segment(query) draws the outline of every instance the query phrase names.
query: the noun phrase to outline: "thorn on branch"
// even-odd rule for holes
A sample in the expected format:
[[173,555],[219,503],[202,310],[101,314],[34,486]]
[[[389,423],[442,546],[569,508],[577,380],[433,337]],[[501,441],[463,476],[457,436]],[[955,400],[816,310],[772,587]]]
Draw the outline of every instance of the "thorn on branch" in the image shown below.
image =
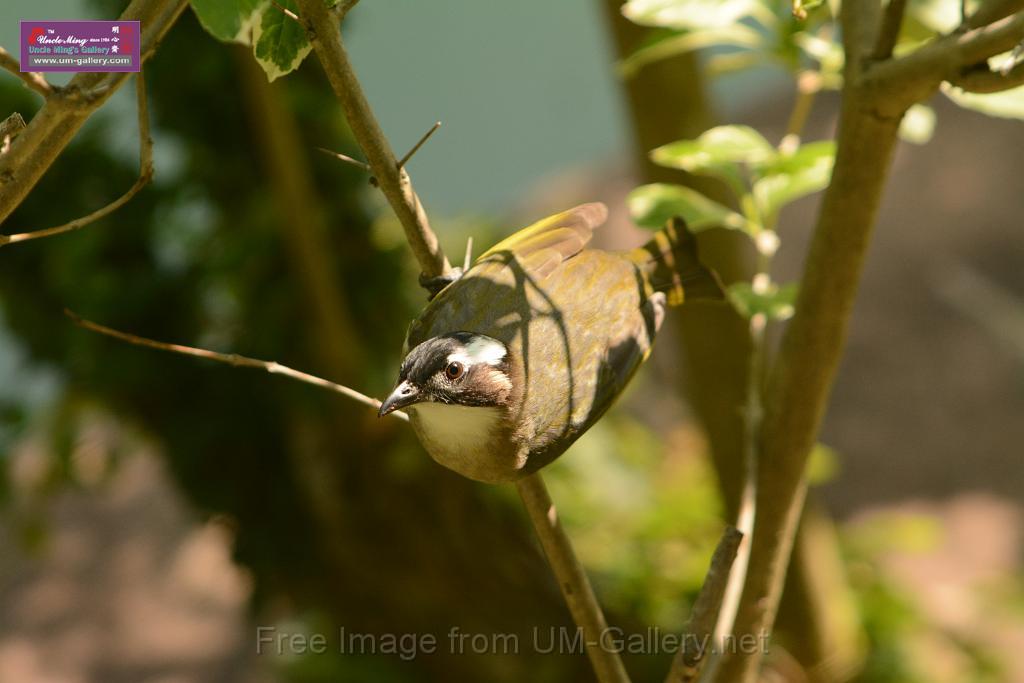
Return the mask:
[[368,180],[373,187],[379,187],[379,182],[373,173],[371,167],[366,163],[344,154],[330,150],[318,146],[316,149],[343,162],[354,166],[370,174]]
[[469,270],[471,265],[472,260],[473,240],[473,236],[468,236],[467,241],[462,271],[465,272]]
[[[270,361],[265,361],[235,354],[229,354],[188,346],[163,342],[121,331],[84,319],[69,309],[64,309],[64,314],[78,326],[134,345],[205,359],[236,367],[245,367],[263,370],[271,374],[278,374],[337,393],[378,410],[382,404],[378,400],[347,387],[313,375]],[[407,414],[401,411],[393,411],[391,414],[405,421],[409,419]]]
[[136,77],[137,109],[140,145],[139,158],[139,176],[133,185],[122,195],[105,206],[89,214],[59,226],[11,235],[0,234],[0,247],[13,243],[53,236],[81,229],[101,219],[115,211],[132,199],[138,192],[150,182],[153,176],[153,142],[151,137],[145,83],[143,73],[141,70]]
[[341,161],[357,167],[367,172],[372,172],[372,170],[368,164],[346,155],[335,151],[320,147],[317,147],[316,149]]
[[397,163],[398,168],[402,169],[406,164],[441,126],[443,122],[437,121],[420,139]]

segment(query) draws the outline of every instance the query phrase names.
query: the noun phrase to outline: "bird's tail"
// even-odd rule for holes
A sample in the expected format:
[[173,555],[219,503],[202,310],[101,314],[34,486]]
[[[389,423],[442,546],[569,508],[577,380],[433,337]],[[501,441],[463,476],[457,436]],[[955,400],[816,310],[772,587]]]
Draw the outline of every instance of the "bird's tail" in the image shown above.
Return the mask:
[[699,259],[695,237],[681,217],[674,217],[645,245],[633,251],[632,256],[646,274],[653,290],[665,292],[669,305],[681,305],[684,301],[703,300],[724,300],[724,291],[720,280],[716,273],[702,265]]

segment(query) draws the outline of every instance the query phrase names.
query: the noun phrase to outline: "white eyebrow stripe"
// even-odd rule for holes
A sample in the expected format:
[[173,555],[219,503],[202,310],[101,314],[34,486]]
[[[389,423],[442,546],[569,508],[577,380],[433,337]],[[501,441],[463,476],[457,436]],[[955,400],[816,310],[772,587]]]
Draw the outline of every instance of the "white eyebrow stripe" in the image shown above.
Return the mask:
[[474,337],[465,347],[464,352],[456,352],[448,356],[448,362],[460,362],[468,366],[483,363],[494,366],[502,363],[506,355],[506,350],[503,344],[495,340],[481,337]]

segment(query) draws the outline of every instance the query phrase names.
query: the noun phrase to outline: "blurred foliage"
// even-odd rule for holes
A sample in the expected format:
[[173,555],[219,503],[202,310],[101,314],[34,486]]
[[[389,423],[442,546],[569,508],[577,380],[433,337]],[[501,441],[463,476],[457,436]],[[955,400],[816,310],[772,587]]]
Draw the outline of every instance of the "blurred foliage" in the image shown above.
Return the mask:
[[[366,631],[435,631],[441,639],[454,622],[482,632],[524,632],[530,625],[568,625],[568,616],[509,488],[472,485],[434,466],[403,428],[373,421],[365,409],[281,379],[129,346],[73,328],[60,312],[66,305],[88,318],[150,337],[234,351],[330,376],[313,338],[316,333],[298,265],[286,254],[287,223],[276,204],[236,56],[204,34],[188,13],[147,68],[157,150],[156,181],[116,214],[79,233],[4,249],[0,271],[0,312],[28,372],[16,375],[24,385],[0,394],[0,465],[19,439],[44,433],[51,457],[39,497],[83,481],[73,457],[83,427],[116,414],[120,429],[157,442],[181,490],[204,515],[228,515],[236,531],[235,555],[256,577],[255,607],[306,632],[334,632],[339,623]],[[613,622],[629,630],[682,627],[722,528],[721,498],[701,440],[690,427],[653,428],[626,396],[623,407],[604,418],[550,472],[549,486]],[[357,155],[333,98],[314,63],[297,68],[310,47],[277,7],[252,0],[192,0],[206,31],[223,40],[237,40],[247,26],[259,25],[252,49],[270,77],[298,68],[277,92],[302,132],[302,151],[331,230],[325,236],[364,359],[351,377],[331,377],[372,393],[388,388],[404,332],[422,299],[401,230],[360,172],[310,152],[320,145]],[[737,211],[679,184],[648,184],[633,191],[629,206],[639,225],[658,227],[680,213],[697,230],[721,226],[744,232],[765,252],[778,247],[775,225],[781,207],[827,185],[835,150],[829,140],[781,150],[751,128],[722,125],[695,139],[672,142],[651,153],[660,165],[722,179],[736,197]],[[706,62],[714,74],[763,63],[816,72],[824,89],[841,85],[842,52],[834,39],[830,3],[803,2],[804,19],[793,16],[791,3],[750,0],[632,0],[625,14],[652,30],[649,41],[622,65],[627,74],[668,56],[711,46]],[[958,650],[970,664],[971,681],[999,680],[1000,667],[982,644],[931,624],[879,562],[892,549],[928,551],[942,534],[933,521],[917,518],[858,524],[843,529],[843,543],[872,647],[861,682],[928,681],[910,644],[926,639]],[[110,201],[112,188],[129,187],[137,172],[131,155],[116,152],[135,132],[118,129],[101,113],[93,118],[4,227],[11,232],[58,224]],[[587,675],[584,657],[446,658],[349,657],[335,654],[289,657],[276,662],[284,678],[295,681],[564,680]],[[732,303],[742,314],[784,319],[792,310],[796,285],[730,288]],[[310,450],[330,459],[340,474],[324,483],[339,507],[333,520],[345,534],[333,538],[304,483]],[[899,50],[946,30],[948,2],[915,2]],[[0,82],[0,99],[27,115],[37,106],[31,94],[8,79]],[[922,106],[907,120],[905,138],[924,143],[934,127],[934,112]],[[46,547],[41,514],[17,510],[25,545]],[[810,461],[814,484],[833,476],[842,459],[822,445]],[[638,681],[664,674],[668,656],[626,658]],[[457,244],[494,228],[483,222],[448,224],[441,236]],[[1024,612],[1024,588],[1017,582],[995,591],[993,602]],[[0,466],[0,502],[12,508],[8,467]],[[50,382],[54,400],[42,410],[33,387]],[[668,389],[654,382],[646,395]]]

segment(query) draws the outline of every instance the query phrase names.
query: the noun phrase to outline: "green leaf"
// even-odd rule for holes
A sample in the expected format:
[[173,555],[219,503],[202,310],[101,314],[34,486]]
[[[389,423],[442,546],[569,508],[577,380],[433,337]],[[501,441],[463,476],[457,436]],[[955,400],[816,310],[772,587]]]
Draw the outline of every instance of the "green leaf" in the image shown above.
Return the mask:
[[678,185],[656,183],[641,186],[632,191],[627,199],[631,214],[638,225],[656,229],[661,227],[672,217],[680,215],[694,232],[718,226],[750,232],[747,222],[740,214],[710,199],[690,188]]
[[722,126],[708,130],[695,140],[683,140],[667,144],[652,151],[651,158],[657,164],[694,173],[719,177],[730,183],[735,190],[739,189],[741,176],[738,163],[766,163],[777,155],[775,149],[755,130],[746,126]]
[[761,166],[759,170],[761,178],[754,183],[753,190],[754,196],[762,216],[774,216],[784,205],[801,197],[820,191],[828,186],[834,161],[835,145],[833,141],[823,141],[804,145],[791,155],[781,155],[770,162]]
[[[301,25],[287,16],[275,6],[269,5],[263,12],[262,19],[254,29],[253,34],[254,55],[271,81],[296,69],[312,48]],[[278,4],[296,13],[297,8],[293,0],[279,0]]]
[[1024,119],[1024,86],[1002,92],[989,94],[979,94],[967,92],[944,83],[942,87],[944,94],[961,107],[974,110],[988,115],[1003,118]]
[[733,24],[755,11],[758,0],[631,0],[622,7],[622,13],[633,22],[641,25],[683,29],[719,28]]
[[191,6],[199,21],[206,31],[219,40],[226,42],[249,44],[252,30],[257,22],[260,12],[268,6],[270,0],[191,0]]
[[770,284],[767,291],[762,293],[756,292],[750,282],[737,282],[727,287],[727,295],[733,306],[741,316],[749,318],[757,314],[764,314],[769,320],[785,320],[792,316],[798,288],[797,283],[790,283],[780,287],[774,283]]
[[915,104],[906,112],[900,125],[899,134],[901,139],[914,144],[923,145],[930,141],[934,132],[936,120],[936,115],[933,109],[927,105]]
[[688,52],[710,47],[721,46],[756,49],[765,48],[765,41],[759,32],[742,24],[733,24],[725,27],[679,32],[669,32],[640,47],[620,63],[619,70],[624,77],[630,77],[643,67],[654,62]]

